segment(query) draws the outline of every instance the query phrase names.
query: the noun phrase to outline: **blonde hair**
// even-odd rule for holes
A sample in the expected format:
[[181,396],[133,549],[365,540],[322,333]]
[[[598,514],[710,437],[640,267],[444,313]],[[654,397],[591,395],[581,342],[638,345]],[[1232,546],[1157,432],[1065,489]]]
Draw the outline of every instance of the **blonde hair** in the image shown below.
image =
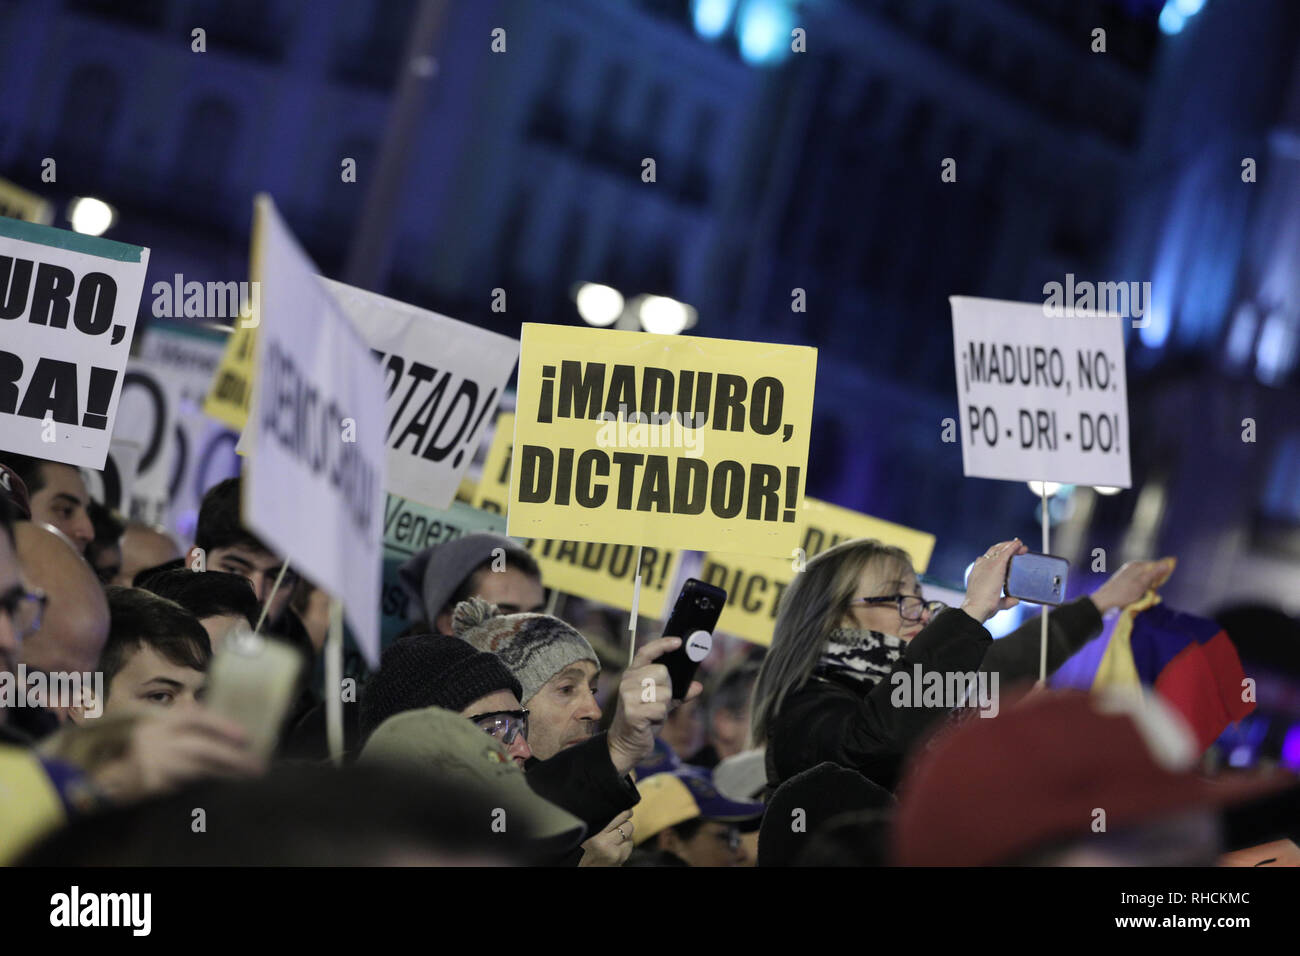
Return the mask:
[[886,545],[875,539],[855,539],[838,544],[810,560],[783,594],[774,626],[772,642],[758,675],[751,702],[751,746],[764,746],[772,722],[788,694],[807,682],[830,635],[840,623],[864,570],[872,564],[898,564],[914,574],[910,555],[901,548]]

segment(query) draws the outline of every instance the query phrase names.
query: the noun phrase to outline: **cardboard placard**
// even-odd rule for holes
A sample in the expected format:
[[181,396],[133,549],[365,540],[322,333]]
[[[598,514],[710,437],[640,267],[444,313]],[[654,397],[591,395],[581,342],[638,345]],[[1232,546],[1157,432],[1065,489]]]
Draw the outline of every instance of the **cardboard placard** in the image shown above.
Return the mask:
[[430,508],[417,502],[389,494],[386,498],[384,520],[381,622],[381,639],[385,647],[411,623],[408,614],[409,595],[399,582],[398,570],[401,565],[422,550],[476,532],[506,533],[504,516],[483,511],[459,502],[444,510]]
[[[632,609],[634,591],[636,546],[543,539],[523,539],[539,566],[545,587],[628,611]],[[502,413],[498,418],[481,479],[474,490],[473,501],[476,508],[505,517],[511,467],[514,414]],[[669,590],[677,576],[681,560],[681,549],[644,548],[642,554],[642,586],[639,610],[640,615],[663,619],[667,603],[675,596]]]
[[1129,451],[1123,318],[1106,314],[1048,318],[1042,305],[951,296],[964,475],[974,477],[1028,481],[1034,480],[1125,488],[1130,486]]
[[843,541],[859,538],[872,538],[907,551],[918,574],[927,568],[936,539],[934,535],[806,497],[799,517],[799,545],[783,560],[710,553],[704,556],[700,578],[728,591],[728,601],[718,625],[719,630],[765,646],[770,644],[780,598],[804,564],[825,550]]
[[533,324],[523,326],[508,517],[510,533],[518,536],[783,556],[797,543],[796,522],[804,487],[815,384],[816,350],[808,347]]
[[0,217],[0,449],[96,470],[105,467],[149,256],[149,249]]
[[54,209],[53,204],[36,194],[22,188],[4,179],[0,179],[0,216],[8,217],[42,225],[50,225],[53,220]]
[[[141,344],[140,354],[128,363],[114,438],[136,441],[142,449],[137,478],[121,508],[129,517],[165,526],[183,540],[193,536],[193,519],[203,492],[214,484],[237,473],[232,451],[237,435],[202,412],[202,405],[223,352],[223,343],[202,330],[156,324],[150,327]],[[190,521],[182,529],[182,518]]]
[[297,244],[267,195],[255,200],[255,214],[261,234],[262,314],[258,331],[251,446],[243,488],[244,523],[316,584],[344,603],[345,615],[370,666],[378,667],[383,488],[386,453],[382,375],[363,340],[317,279],[315,268]]
[[449,507],[473,456],[517,360],[519,343],[508,337],[342,283],[321,278],[328,291],[379,359],[386,381],[388,466],[386,491],[439,509]]

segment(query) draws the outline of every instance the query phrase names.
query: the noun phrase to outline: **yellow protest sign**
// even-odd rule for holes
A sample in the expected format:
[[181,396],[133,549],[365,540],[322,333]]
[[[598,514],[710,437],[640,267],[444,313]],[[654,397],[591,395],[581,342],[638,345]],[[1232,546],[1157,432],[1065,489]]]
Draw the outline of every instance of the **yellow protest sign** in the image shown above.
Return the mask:
[[[540,539],[529,539],[526,546],[538,563],[545,586],[627,611],[631,610],[634,591],[636,546]],[[503,412],[498,418],[481,479],[474,490],[472,505],[484,511],[505,515],[508,498],[515,416]],[[641,567],[642,587],[638,613],[662,620],[666,605],[673,596],[669,590],[676,578],[681,556],[680,549],[642,548]]]
[[805,481],[815,381],[816,350],[808,347],[534,324],[523,325],[508,520],[511,535],[784,556],[797,543],[796,522]]
[[203,406],[204,413],[238,431],[242,431],[247,423],[249,406],[255,374],[256,331],[260,321],[260,303],[262,228],[260,219],[254,216],[250,253],[250,279],[254,291],[246,315],[242,312],[227,343]]
[[53,221],[53,205],[47,200],[4,179],[0,179],[0,215],[43,225],[51,225]]
[[770,643],[780,597],[804,563],[835,544],[855,538],[872,538],[907,551],[918,575],[927,568],[935,542],[934,535],[882,520],[814,499],[806,498],[800,513],[799,542],[783,560],[711,553],[704,556],[700,579],[728,590],[728,600],[718,625],[719,630],[765,646]]

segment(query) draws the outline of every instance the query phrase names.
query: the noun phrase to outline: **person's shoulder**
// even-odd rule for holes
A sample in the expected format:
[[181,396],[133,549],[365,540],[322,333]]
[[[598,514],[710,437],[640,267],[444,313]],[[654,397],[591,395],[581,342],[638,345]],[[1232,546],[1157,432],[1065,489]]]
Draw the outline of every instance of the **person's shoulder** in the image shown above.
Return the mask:
[[776,719],[786,723],[792,723],[798,720],[798,715],[813,709],[820,709],[839,705],[852,707],[858,696],[851,687],[829,677],[819,674],[814,674],[802,685],[789,693],[783,702]]

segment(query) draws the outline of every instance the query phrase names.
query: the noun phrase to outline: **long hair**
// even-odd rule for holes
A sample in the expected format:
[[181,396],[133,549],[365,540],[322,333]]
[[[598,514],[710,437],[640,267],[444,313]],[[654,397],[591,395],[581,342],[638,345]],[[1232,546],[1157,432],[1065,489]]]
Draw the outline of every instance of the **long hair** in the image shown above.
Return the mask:
[[897,563],[912,571],[911,557],[901,548],[885,545],[875,539],[854,539],[836,545],[810,560],[783,594],[774,626],[772,641],[757,678],[751,704],[751,746],[764,746],[772,722],[787,695],[807,682],[824,648],[827,639],[841,621],[864,570],[873,563]]

